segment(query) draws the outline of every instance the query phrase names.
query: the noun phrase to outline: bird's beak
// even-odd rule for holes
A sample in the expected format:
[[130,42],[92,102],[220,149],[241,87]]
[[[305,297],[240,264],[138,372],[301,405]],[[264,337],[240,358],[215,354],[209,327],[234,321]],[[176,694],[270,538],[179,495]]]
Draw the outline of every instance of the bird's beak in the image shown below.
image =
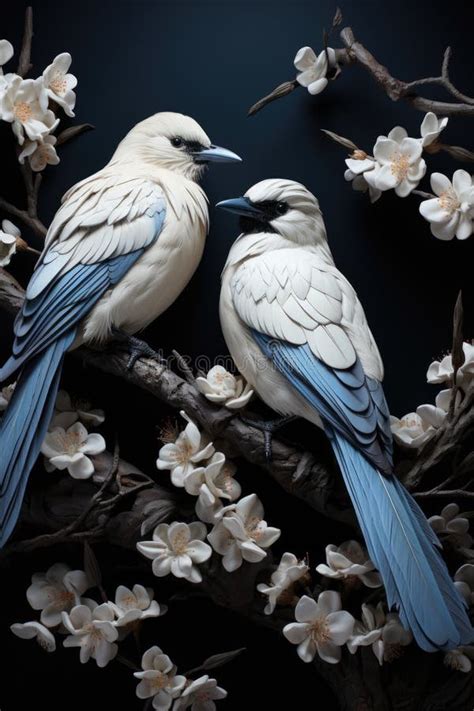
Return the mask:
[[195,152],[193,153],[196,162],[200,163],[217,162],[227,162],[231,163],[236,162],[242,162],[242,159],[235,153],[225,148],[213,145]]
[[252,203],[248,197],[240,197],[222,201],[216,204],[216,206],[239,215],[250,217],[257,219],[262,218],[263,214],[261,210],[257,206]]

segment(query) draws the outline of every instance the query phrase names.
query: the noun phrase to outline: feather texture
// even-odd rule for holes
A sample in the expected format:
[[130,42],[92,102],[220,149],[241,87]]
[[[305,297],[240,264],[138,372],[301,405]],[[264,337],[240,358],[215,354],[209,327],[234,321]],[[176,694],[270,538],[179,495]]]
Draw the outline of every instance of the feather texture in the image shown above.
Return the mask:
[[12,396],[9,406],[0,423],[0,438],[2,455],[0,459],[0,547],[4,545],[11,533],[17,521],[30,471],[37,458],[53,413],[64,354],[74,339],[75,332],[71,331],[55,341],[45,350],[29,362],[23,370],[21,378]]
[[418,645],[424,650],[451,649],[473,641],[474,633],[466,611],[466,605],[454,586],[444,562],[437,549],[439,544],[420,508],[391,472],[391,443],[388,413],[380,383],[367,379],[358,361],[349,371],[332,370],[318,360],[306,345],[298,346],[275,340],[256,332],[252,333],[262,351],[285,376],[290,386],[296,389],[320,414],[336,455],[370,555],[382,576],[389,606],[398,608],[403,625],[412,630]]
[[301,248],[271,250],[246,261],[237,268],[232,278],[231,287],[235,310],[244,322],[250,327],[293,344],[307,344],[314,355],[327,365],[339,369],[350,368],[357,358],[361,360],[367,373],[380,380],[383,373],[381,359],[361,308],[355,309],[353,305],[357,298],[351,286],[335,267],[320,257],[316,251]]

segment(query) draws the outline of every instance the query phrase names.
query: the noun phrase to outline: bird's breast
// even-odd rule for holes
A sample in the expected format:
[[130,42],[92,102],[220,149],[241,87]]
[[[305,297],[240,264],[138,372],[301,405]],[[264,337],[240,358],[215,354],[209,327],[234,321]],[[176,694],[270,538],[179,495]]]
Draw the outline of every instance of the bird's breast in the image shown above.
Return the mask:
[[188,214],[183,214],[181,219],[177,220],[173,215],[166,219],[164,226],[155,243],[149,247],[119,283],[105,295],[92,311],[84,325],[84,341],[107,341],[113,328],[132,334],[144,328],[168,308],[181,293],[191,278],[199,264],[204,250],[206,234],[206,227],[200,223],[193,223]]

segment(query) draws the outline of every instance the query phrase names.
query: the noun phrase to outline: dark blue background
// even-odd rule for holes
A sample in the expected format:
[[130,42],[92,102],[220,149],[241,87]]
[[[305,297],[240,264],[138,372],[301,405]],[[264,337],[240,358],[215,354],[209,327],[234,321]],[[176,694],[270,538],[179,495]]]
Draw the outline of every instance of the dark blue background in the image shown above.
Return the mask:
[[[319,130],[324,127],[351,138],[361,147],[370,150],[377,136],[400,124],[416,137],[423,116],[405,104],[392,104],[362,69],[350,68],[320,96],[313,98],[301,89],[250,119],[245,116],[249,106],[279,83],[295,76],[292,61],[298,47],[308,44],[319,50],[324,26],[329,27],[336,5],[330,1],[282,2],[277,0],[166,2],[35,2],[34,77],[62,50],[73,55],[73,71],[79,79],[76,121],[93,123],[96,128],[61,150],[61,166],[47,170],[41,198],[41,217],[48,224],[66,188],[106,164],[118,141],[136,122],[157,111],[172,110],[190,114],[201,123],[214,142],[232,148],[245,159],[241,167],[214,167],[203,180],[211,205],[211,230],[204,259],[190,286],[174,306],[147,331],[146,337],[154,347],[213,357],[226,352],[218,322],[219,275],[238,228],[233,218],[212,208],[218,200],[242,194],[253,183],[267,177],[287,177],[301,181],[316,194],[321,202],[336,263],[356,287],[385,361],[387,395],[393,414],[402,414],[435,397],[435,391],[424,382],[427,364],[450,346],[451,315],[458,288],[464,288],[468,335],[474,335],[471,318],[473,252],[474,238],[464,243],[436,241],[418,213],[419,198],[386,194],[373,206],[343,180],[345,150],[328,141]],[[232,694],[225,708],[280,708],[283,689],[296,695],[286,709],[321,703],[321,708],[334,708],[327,691],[314,680],[312,671],[297,661],[293,649],[270,633],[258,633],[229,614],[217,613],[203,603],[176,611],[165,627],[163,645],[178,658],[185,644],[185,664],[194,665],[203,645],[209,653],[248,643],[247,659],[217,674]],[[408,80],[438,73],[445,45],[453,44],[452,77],[462,90],[472,94],[472,31],[474,12],[465,2],[366,2],[353,0],[341,4],[345,24],[352,26],[356,35],[398,77]],[[58,667],[22,642],[6,638],[15,651],[9,681],[3,681],[2,711],[11,711],[32,702],[48,703],[50,709],[87,707],[94,709],[123,692],[128,708],[140,708],[133,696],[134,682],[117,677],[112,668],[99,672],[91,664],[79,671],[74,650],[59,656]],[[162,415],[155,402],[108,379],[86,371],[80,386],[92,392],[98,404],[110,402],[126,456],[152,471],[157,448],[155,427]],[[270,488],[265,500],[276,524],[287,530],[287,540],[319,537],[321,546],[329,541],[325,523],[297,504],[286,513],[286,498]],[[18,203],[21,187],[17,180],[9,126],[2,127],[2,194]],[[2,33],[19,47],[23,8],[19,2],[2,9]],[[442,139],[474,149],[472,119],[452,119]],[[39,560],[27,561],[11,583],[20,601],[16,613],[21,620],[29,613],[21,600],[29,571],[42,568]],[[450,173],[459,166],[449,156],[428,157],[429,169]],[[14,271],[24,280],[33,262],[22,255],[15,260]],[[96,690],[81,686],[81,678],[89,685],[104,683]],[[249,481],[247,491],[266,485]],[[4,586],[4,600],[11,599],[11,590]],[[1,345],[6,352],[8,336],[3,336]],[[44,557],[44,566],[55,556]]]

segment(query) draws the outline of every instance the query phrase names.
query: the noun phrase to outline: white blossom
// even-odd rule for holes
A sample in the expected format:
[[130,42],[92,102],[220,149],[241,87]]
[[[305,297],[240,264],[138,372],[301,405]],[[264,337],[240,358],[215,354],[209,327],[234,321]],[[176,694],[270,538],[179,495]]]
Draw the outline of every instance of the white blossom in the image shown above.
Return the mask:
[[191,711],[215,711],[216,707],[214,701],[226,698],[227,694],[225,690],[217,685],[216,679],[211,678],[207,675],[203,675],[187,685],[179,698],[174,702],[173,711],[183,711],[191,706]]
[[63,625],[70,634],[64,641],[64,647],[80,647],[80,663],[85,663],[91,658],[95,659],[97,666],[104,667],[115,657],[118,651],[118,647],[115,643],[118,637],[118,631],[114,623],[114,611],[108,603],[97,605],[90,600],[90,604],[81,604],[73,608],[69,613],[63,611],[62,616]]
[[[439,429],[443,424],[450,407],[453,392],[452,389],[445,389],[438,393],[435,400],[435,405],[429,404],[420,405],[417,409],[417,413],[422,419],[425,426],[434,428],[434,430]],[[457,393],[456,398],[456,404],[459,404],[460,393]]]
[[230,501],[235,501],[241,495],[241,487],[234,477],[236,467],[231,462],[227,462],[223,453],[216,452],[205,467],[198,467],[186,476],[184,484],[187,493],[198,497],[196,504],[196,513],[201,520],[210,523],[215,522],[216,515],[222,508],[221,498]]
[[73,90],[77,85],[77,78],[68,72],[72,62],[71,54],[67,53],[62,53],[55,58],[52,63],[44,71],[42,76],[47,95],[51,99],[62,107],[67,116],[74,117],[73,111],[76,100],[76,96]]
[[17,247],[17,241],[21,234],[20,229],[9,220],[5,219],[2,222],[2,228],[0,231],[0,267],[6,267],[10,262],[12,256],[16,253]]
[[449,539],[455,545],[468,548],[472,545],[473,540],[469,533],[469,520],[460,514],[460,510],[458,505],[454,503],[450,503],[445,506],[439,515],[431,516],[428,520],[432,528],[438,535],[442,535]]
[[264,613],[268,615],[272,614],[277,604],[287,604],[291,603],[294,597],[294,587],[296,582],[306,577],[309,569],[307,564],[302,560],[298,560],[294,554],[287,552],[283,555],[277,568],[272,574],[270,580],[270,585],[262,583],[257,585],[257,590],[262,594],[268,596],[268,602],[264,609]]
[[397,126],[386,136],[379,136],[373,150],[376,165],[375,169],[364,173],[364,179],[374,188],[384,191],[395,188],[395,193],[400,197],[405,197],[413,191],[426,172],[426,164],[422,157],[422,144],[416,139],[410,138],[404,128]]
[[156,465],[159,470],[170,470],[171,474],[171,480],[174,486],[179,487],[183,487],[187,475],[193,471],[195,464],[204,460],[208,459],[214,454],[215,450],[211,442],[206,444],[198,428],[185,412],[181,410],[180,414],[188,423],[183,431],[179,434],[174,442],[170,442],[166,444],[160,449]]
[[299,49],[294,60],[294,66],[300,72],[297,76],[297,80],[300,85],[307,88],[309,93],[313,95],[319,94],[326,88],[328,81],[326,77],[329,67],[335,66],[336,62],[334,49],[328,47],[327,52],[324,50],[317,56],[311,48],[307,46]]
[[269,527],[264,519],[264,508],[255,493],[243,498],[235,504],[224,508],[222,517],[215,525],[207,538],[216,552],[223,556],[223,566],[228,572],[232,572],[242,565],[243,560],[253,563],[261,561],[267,554],[265,549],[269,547],[279,538],[281,533],[280,529]]
[[16,386],[16,381],[4,387],[0,391],[0,412],[5,411],[10,401]]
[[206,377],[197,377],[196,384],[201,393],[203,393],[208,400],[215,403],[221,404],[230,409],[236,409],[244,407],[250,400],[254,392],[250,385],[244,381],[242,377],[236,377],[222,366],[218,365],[209,370]]
[[77,400],[73,400],[69,394],[64,390],[59,390],[56,400],[54,417],[52,421],[51,428],[58,427],[62,427],[66,429],[79,420],[85,424],[94,427],[101,425],[105,419],[104,411],[100,409],[92,409],[90,403],[86,401]]
[[457,570],[454,577],[454,584],[455,586],[470,606],[474,606],[474,564],[470,563],[466,563]]
[[347,168],[344,174],[345,180],[352,183],[352,188],[357,191],[364,192],[369,191],[369,195],[371,203],[377,202],[381,195],[381,190],[368,183],[364,176],[366,172],[373,170],[376,166],[375,160],[363,151],[356,149],[349,158],[345,160]]
[[55,427],[47,433],[41,448],[41,452],[46,458],[45,466],[48,472],[57,469],[62,471],[66,469],[74,479],[86,479],[91,477],[94,472],[94,463],[87,455],[96,455],[102,453],[106,447],[105,439],[99,434],[95,433],[90,434],[80,422],[76,422],[66,430],[61,427]]
[[153,589],[147,589],[141,585],[135,584],[132,590],[122,585],[117,587],[115,595],[115,602],[110,602],[109,604],[115,614],[117,619],[115,623],[117,627],[123,627],[133,622],[163,615],[166,611],[166,607],[162,605],[160,606],[157,601],[153,600],[154,594]]
[[[452,355],[448,354],[439,361],[432,362],[429,367],[427,373],[427,382],[431,384],[438,384],[447,383],[452,384],[454,374],[454,370],[452,360]],[[464,342],[462,346],[465,360],[457,372],[457,386],[464,387],[468,384],[474,373],[474,347],[471,342]]]
[[59,122],[52,111],[48,109],[48,97],[41,79],[24,79],[15,75],[11,81],[0,95],[0,114],[4,120],[11,123],[19,144],[23,145],[26,137],[33,141],[42,141],[46,135],[52,132],[57,126]]
[[419,448],[425,445],[432,437],[435,433],[435,429],[423,420],[419,414],[415,412],[411,412],[400,418],[394,416],[390,416],[390,421],[392,433],[396,442],[408,448]]
[[[4,74],[3,65],[7,63],[13,57],[14,51],[13,47],[9,41],[5,39],[0,39],[0,95],[3,94],[10,85],[13,79],[19,75],[12,73]],[[0,119],[3,119],[1,104],[0,101]]]
[[5,39],[0,39],[0,75],[3,76],[3,65],[7,63],[12,58],[14,53],[14,49],[12,45],[9,41]]
[[375,571],[375,567],[373,563],[369,558],[367,553],[357,541],[349,540],[338,546],[331,544],[326,547],[326,557],[327,565],[321,563],[316,567],[316,571],[328,578],[350,581],[356,579],[361,580],[367,587],[372,588],[380,587],[382,583],[379,573]]
[[174,699],[178,698],[186,683],[186,677],[176,674],[177,669],[168,656],[158,647],[154,646],[147,650],[143,655],[141,664],[143,671],[135,672],[134,676],[140,680],[136,690],[137,697],[141,699],[153,698],[152,705],[155,711],[169,711]]
[[46,135],[42,142],[38,141],[33,141],[26,139],[21,152],[18,157],[19,163],[24,164],[27,157],[31,168],[35,172],[40,172],[44,170],[47,165],[55,165],[59,164],[60,160],[55,147],[57,140],[55,136],[51,135]]
[[474,658],[474,647],[466,646],[464,647],[460,647],[456,649],[450,650],[444,655],[444,663],[448,668],[465,673],[471,673],[472,665],[471,659]]
[[84,571],[80,570],[71,570],[66,564],[58,563],[49,568],[46,572],[33,574],[31,584],[27,590],[26,595],[30,606],[35,610],[41,610],[40,621],[48,627],[55,627],[61,623],[62,612],[67,612],[80,603],[81,596],[91,585]]
[[432,234],[437,238],[443,240],[451,240],[455,237],[463,241],[472,235],[473,230],[474,208],[474,188],[472,178],[467,171],[460,169],[454,172],[452,182],[444,175],[440,173],[432,173],[430,180],[432,189],[436,197],[421,201],[418,212],[429,222]]
[[428,112],[424,118],[420,129],[422,146],[425,147],[433,143],[437,139],[448,123],[448,118],[446,117],[440,119],[432,112]]
[[18,637],[22,639],[36,639],[37,643],[47,652],[53,652],[56,648],[56,643],[53,633],[42,624],[36,621],[30,621],[25,623],[15,623],[10,626],[10,630]]
[[347,643],[352,634],[355,621],[351,614],[341,609],[341,599],[339,593],[328,589],[320,594],[317,601],[305,595],[299,601],[295,609],[295,616],[296,622],[286,625],[283,630],[284,636],[293,644],[298,644],[297,653],[304,662],[311,662],[317,653],[325,661],[331,663],[338,663],[341,658],[341,646]]
[[385,661],[391,661],[399,655],[400,647],[406,646],[412,642],[412,633],[404,628],[397,613],[385,613],[381,602],[375,608],[369,604],[362,604],[362,621],[356,620],[352,636],[347,643],[348,649],[352,655],[362,646],[370,646],[380,665]]
[[179,578],[184,578],[193,583],[198,583],[202,581],[201,573],[196,566],[208,560],[212,553],[212,549],[204,540],[207,530],[202,522],[193,522],[188,525],[180,522],[175,522],[169,525],[164,523],[157,526],[154,531],[152,540],[137,543],[137,549],[146,557],[152,560],[152,571],[158,578],[171,574]]

